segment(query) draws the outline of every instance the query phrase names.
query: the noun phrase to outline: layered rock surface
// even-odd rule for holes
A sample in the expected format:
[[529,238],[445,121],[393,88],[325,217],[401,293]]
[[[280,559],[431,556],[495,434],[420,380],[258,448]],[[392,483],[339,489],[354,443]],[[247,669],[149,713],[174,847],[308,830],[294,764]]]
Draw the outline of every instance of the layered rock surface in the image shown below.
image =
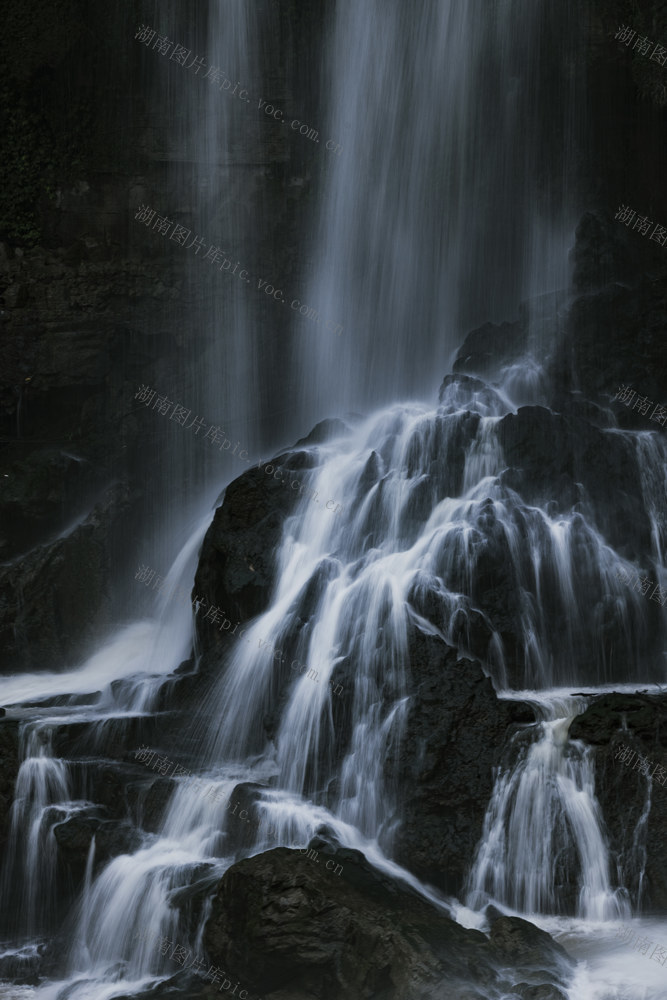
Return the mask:
[[[523,990],[516,995],[558,1000],[565,996],[558,990],[573,968],[570,958],[549,936],[524,920],[494,916],[490,937],[478,931],[464,929],[410,888],[379,873],[357,851],[320,849],[316,856],[280,848],[240,862],[225,873],[219,885],[205,933],[205,947],[217,964],[233,973],[243,986],[269,1000],[337,1000],[349,996],[394,1000],[439,1000],[445,994],[449,1000],[481,1000],[491,986],[511,993],[515,984]],[[341,873],[334,875],[334,864],[342,865]]]

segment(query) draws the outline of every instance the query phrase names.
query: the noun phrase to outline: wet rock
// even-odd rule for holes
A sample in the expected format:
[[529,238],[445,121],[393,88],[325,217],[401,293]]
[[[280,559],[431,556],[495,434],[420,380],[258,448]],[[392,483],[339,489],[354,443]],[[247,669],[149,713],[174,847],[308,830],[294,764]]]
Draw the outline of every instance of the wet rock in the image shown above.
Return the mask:
[[[500,934],[495,946],[479,931],[464,929],[409,888],[372,868],[359,851],[336,849],[312,841],[307,853],[280,848],[242,861],[228,870],[220,881],[203,940],[213,963],[219,965],[232,982],[240,981],[241,987],[271,1000],[376,996],[388,1000],[441,1000],[444,990],[448,1000],[465,1000],[486,996],[498,979],[495,964],[507,957]],[[522,937],[531,947],[515,948],[520,980],[542,947],[547,970],[554,952],[551,939],[528,935],[527,930]],[[548,970],[543,972],[543,982],[551,979]],[[343,867],[339,874],[333,874],[337,863]]]
[[527,328],[520,322],[498,324],[488,323],[468,333],[458,353],[453,366],[453,371],[485,377],[497,375],[503,366],[518,358],[524,353],[527,340]]
[[131,811],[137,822],[146,832],[159,833],[165,818],[168,806],[176,786],[169,778],[151,776],[150,771],[145,779],[132,782],[128,784],[126,792]]
[[484,816],[493,788],[493,768],[499,764],[503,750],[512,731],[527,714],[532,722],[535,717],[529,708],[518,703],[499,700],[478,661],[461,657],[438,638],[417,633],[411,641],[410,654],[413,693],[405,726],[405,735],[399,753],[388,758],[386,778],[397,766],[401,791],[400,824],[396,833],[395,854],[398,861],[423,880],[451,893],[460,893],[468,867],[482,833]]
[[[647,557],[650,550],[650,526],[645,512],[636,452],[630,443],[618,435],[609,435],[580,420],[571,421],[542,407],[521,407],[516,414],[509,414],[500,422],[499,435],[508,464],[514,470],[511,476],[505,475],[504,481],[519,493],[528,505],[545,505],[556,500],[561,510],[567,511],[585,498],[587,515],[615,548],[633,558]],[[612,478],[615,486],[614,503],[609,504],[609,483]]]
[[[459,997],[462,984],[471,982],[471,953],[462,955],[464,943],[486,946],[484,935],[463,930],[412,894],[373,872],[361,857],[347,858],[340,876],[326,869],[327,856],[308,857],[296,851],[278,849],[236,865],[223,876],[205,932],[205,944],[215,963],[234,970],[243,987],[269,998],[281,991],[287,996],[378,995],[406,1000],[436,996],[436,983],[446,979],[453,997]],[[480,960],[475,978],[493,981],[492,969]],[[441,934],[437,949],[429,942],[436,929]]]
[[[203,541],[193,592],[204,596],[209,603],[224,610],[226,618],[234,624],[258,615],[267,607],[275,575],[275,550],[281,538],[284,521],[291,513],[298,499],[298,490],[292,490],[288,483],[275,478],[275,470],[281,470],[289,482],[288,470],[296,472],[314,467],[315,459],[308,451],[282,454],[273,460],[274,473],[267,475],[263,468],[251,468],[227,487],[222,505],[217,509],[212,523]],[[226,634],[203,619],[201,613],[197,620],[197,631],[203,649],[224,648],[227,640]]]
[[594,746],[608,748],[615,739],[619,738],[622,730],[626,731],[627,738],[638,742],[646,754],[659,754],[667,751],[667,696],[644,693],[631,694],[610,692],[594,699],[587,709],[572,722],[569,733],[571,739],[581,739]]
[[[54,755],[65,758],[73,756],[90,754],[91,742],[91,734],[94,738],[95,752],[108,758],[135,763],[134,750],[143,744],[154,747],[157,753],[170,739],[165,733],[169,725],[173,725],[176,712],[151,715],[137,715],[127,718],[110,716],[98,725],[87,721],[63,722],[54,727],[52,733]],[[146,773],[142,766],[139,771]]]
[[101,810],[94,810],[90,813],[79,813],[54,826],[53,831],[62,858],[68,870],[75,888],[80,888],[83,880],[92,839],[95,838],[94,872],[98,873],[112,858],[122,854],[133,853],[140,847],[143,837],[128,824],[120,823],[116,820],[104,820]]
[[[667,909],[667,873],[664,862],[667,845],[667,783],[667,750],[667,695],[609,693],[598,698],[570,725],[569,738],[581,740],[593,748],[595,767],[595,790],[608,836],[613,867],[618,867],[620,879],[645,912]],[[623,748],[627,748],[627,764],[619,759]],[[649,776],[643,774],[642,761],[647,761]],[[650,797],[650,812],[645,813]]]
[[44,944],[29,944],[4,954],[0,958],[0,980],[7,981],[17,984],[37,985],[43,968],[44,960]]
[[485,415],[492,416],[499,415],[507,411],[507,405],[503,401],[498,392],[481,379],[462,374],[451,374],[446,376],[441,385],[439,392],[439,403],[448,412],[454,412],[459,409],[464,409],[474,402],[475,406]]
[[489,907],[487,912],[491,925],[490,937],[489,941],[491,950],[502,964],[507,967],[520,967],[525,972],[530,971],[544,978],[548,975],[558,982],[564,982],[574,969],[575,964],[563,947],[556,942],[549,934],[527,921],[518,917],[500,916],[494,919],[493,908]]

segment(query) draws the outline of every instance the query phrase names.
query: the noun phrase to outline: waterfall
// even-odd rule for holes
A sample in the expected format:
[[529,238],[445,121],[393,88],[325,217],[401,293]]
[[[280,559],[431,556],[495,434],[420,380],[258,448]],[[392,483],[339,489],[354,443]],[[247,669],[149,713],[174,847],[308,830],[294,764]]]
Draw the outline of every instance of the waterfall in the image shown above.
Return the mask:
[[[0,698],[21,725],[21,755],[1,885],[15,919],[4,920],[16,954],[56,936],[62,960],[55,977],[37,988],[42,1000],[88,1000],[153,991],[178,971],[161,949],[161,938],[201,950],[214,885],[235,861],[276,846],[301,847],[317,834],[364,853],[371,863],[455,915],[466,908],[443,899],[393,860],[405,795],[397,765],[419,676],[409,651],[424,633],[481,662],[499,696],[534,704],[540,720],[511,734],[468,874],[467,918],[490,902],[545,922],[575,916],[583,927],[628,917],[641,900],[648,801],[632,847],[639,880],[634,899],[613,866],[595,788],[592,754],[567,732],[592,695],[624,681],[634,686],[663,680],[647,654],[655,641],[645,599],[618,579],[618,570],[639,570],[613,548],[585,490],[571,507],[523,499],[509,469],[503,432],[525,402],[545,402],[545,338],[553,334],[568,285],[567,248],[578,210],[573,158],[583,124],[574,111],[581,100],[575,3],[532,0],[439,0],[437,4],[338,0],[327,23],[322,84],[329,98],[321,129],[342,139],[341,155],[314,149],[317,204],[305,250],[306,300],[344,325],[340,337],[315,326],[306,338],[297,317],[284,346],[245,285],[191,260],[185,290],[196,304],[191,331],[182,331],[182,402],[241,441],[251,456],[274,447],[300,452],[307,495],[294,505],[270,554],[273,584],[266,608],[232,632],[213,666],[209,688],[175,734],[161,710],[181,664],[201,668],[190,596],[199,550],[220,493],[247,468],[228,453],[199,451],[173,427],[151,430],[160,447],[136,562],[158,563],[165,582],[157,594],[129,580],[132,615],[85,662],[59,674],[0,677]],[[265,177],[260,119],[215,87],[148,51],[153,106],[174,112],[173,145],[164,153],[177,215],[237,257],[257,260],[261,197],[243,195]],[[269,6],[230,0],[198,6],[190,22],[173,0],[160,11],[164,29],[261,94],[263,42],[277,27]],[[524,299],[530,353],[505,367],[498,384],[449,377],[437,392],[453,350],[470,325],[513,317]],[[612,429],[600,435],[622,435],[637,456],[656,579],[665,584],[664,445],[655,435]],[[133,838],[106,857],[89,789],[107,753],[140,790],[124,803]],[[92,832],[78,898],[68,907],[60,897],[56,828],[79,814],[90,818]],[[187,762],[159,785],[162,805],[149,824],[142,807],[157,775],[140,773],[135,735],[149,733],[159,753],[174,740]],[[284,434],[338,415],[332,435],[284,448]],[[252,789],[252,819],[239,814],[238,786]],[[587,997],[582,969],[572,1000]],[[341,497],[340,512],[324,506],[328,497]],[[546,295],[557,319],[546,322]]]
[[612,889],[610,857],[595,796],[591,749],[568,739],[567,732],[572,719],[585,708],[585,699],[562,699],[543,699],[539,704],[546,718],[535,727],[534,741],[526,747],[523,733],[515,764],[499,775],[487,813],[484,831],[468,882],[468,903],[473,909],[491,898],[529,915],[563,912],[565,901],[561,895],[564,886],[578,887],[575,912],[586,920],[604,921],[629,916],[630,911],[624,892]]
[[323,160],[323,197],[312,240],[316,266],[309,297],[325,315],[338,316],[345,332],[337,337],[321,332],[301,345],[293,357],[305,386],[311,386],[307,404],[314,418],[434,391],[452,350],[472,325],[512,318],[519,301],[568,286],[567,251],[574,226],[576,194],[571,155],[584,124],[573,112],[582,99],[582,82],[575,68],[580,35],[577,4],[524,0],[419,3],[409,8],[397,0],[361,4],[344,0],[335,5],[322,88],[332,95],[326,128],[329,135],[342,136],[343,152]]
[[[26,724],[21,734],[20,747],[22,759],[17,778],[10,818],[10,832],[2,875],[2,898],[13,903],[3,911],[3,924],[9,924],[12,932],[31,939],[49,927],[54,916],[57,888],[58,853],[53,831],[54,825],[65,817],[63,806],[71,797],[66,764],[53,758],[50,745],[51,729],[39,724]],[[23,875],[18,891],[13,876],[15,869]]]
[[[120,974],[129,986],[168,977],[171,967],[155,942],[168,937],[188,948],[202,928],[203,909],[193,927],[185,923],[175,900],[191,883],[215,879],[240,856],[280,843],[296,848],[324,828],[342,844],[363,850],[377,865],[391,872],[393,835],[400,818],[401,789],[388,764],[401,744],[414,679],[409,660],[410,638],[422,629],[437,634],[466,654],[481,646],[498,688],[506,686],[507,663],[484,588],[490,551],[496,551],[520,594],[518,650],[525,652],[523,679],[542,688],[567,679],[596,682],[599,666],[576,655],[575,639],[586,632],[580,617],[581,586],[621,590],[612,573],[617,558],[582,513],[568,519],[526,506],[503,481],[504,457],[497,430],[512,402],[495,399],[496,415],[489,416],[490,397],[473,388],[466,397],[460,386],[454,401],[446,390],[441,405],[399,404],[353,420],[325,443],[308,445],[311,469],[302,473],[308,490],[286,522],[275,554],[276,582],[268,609],[233,635],[219,676],[189,729],[201,746],[196,778],[177,777],[158,833],[143,833],[140,848],[112,859],[87,881],[78,909],[62,998],[85,998],[90,980],[108,984]],[[566,909],[565,886],[577,886],[576,911],[584,920],[606,920],[629,913],[626,892],[613,882],[608,850],[596,800],[589,750],[567,738],[568,723],[584,708],[585,699],[537,697],[545,718],[508,748],[508,767],[499,773],[469,882],[469,905],[475,908],[490,898],[527,914],[554,914]],[[26,797],[17,798],[14,841],[27,829],[49,836],[42,817],[56,803],[62,820],[76,805],[65,762],[50,758],[49,744],[32,735],[25,779],[39,790],[28,810]],[[103,694],[83,717],[93,721],[136,706],[134,682],[122,681],[116,695]],[[246,847],[239,849],[235,788],[246,782],[258,787],[255,826],[246,830]],[[19,863],[26,893],[36,893],[29,876],[39,842],[33,838]],[[571,630],[560,634],[557,654],[546,595],[557,614],[565,607]],[[278,703],[280,711],[272,736],[267,735],[263,719]],[[336,516],[321,501],[332,494],[347,498]],[[585,540],[587,576],[581,580],[575,553]],[[193,547],[188,545],[176,562],[175,578],[187,567]],[[45,733],[60,722],[52,711],[34,733]],[[70,722],[87,709],[64,706]],[[35,758],[52,778],[41,777]],[[47,851],[39,864],[53,864]],[[54,885],[52,871],[41,875]]]
[[[152,387],[191,412],[190,420],[204,419],[204,430],[197,435],[155,411],[136,404],[147,448],[156,448],[144,487],[148,495],[148,519],[136,561],[167,568],[192,535],[194,524],[211,508],[223,484],[240,474],[239,460],[203,439],[207,429],[218,426],[252,456],[276,443],[273,413],[279,406],[264,367],[275,345],[267,343],[264,357],[258,343],[267,340],[258,301],[247,285],[204,258],[208,249],[219,247],[230,259],[253,262],[257,255],[256,197],[251,192],[261,175],[262,123],[255,108],[222,89],[226,74],[252,94],[262,94],[261,52],[264,32],[275,32],[275,17],[269,5],[248,4],[241,0],[185,6],[178,0],[156,4],[153,28],[191,51],[200,68],[187,70],[152,47],[143,47],[129,35],[128,45],[142,65],[147,113],[161,125],[168,119],[167,146],[155,154],[168,165],[168,182],[155,195],[157,212],[183,224],[202,243],[201,252],[190,251],[150,230],[151,248],[176,258],[185,274],[181,296],[190,306],[186,329],[166,329],[161,321],[154,331],[155,336],[180,339],[176,370],[164,372],[165,383]],[[134,221],[133,240],[141,234],[141,223]]]

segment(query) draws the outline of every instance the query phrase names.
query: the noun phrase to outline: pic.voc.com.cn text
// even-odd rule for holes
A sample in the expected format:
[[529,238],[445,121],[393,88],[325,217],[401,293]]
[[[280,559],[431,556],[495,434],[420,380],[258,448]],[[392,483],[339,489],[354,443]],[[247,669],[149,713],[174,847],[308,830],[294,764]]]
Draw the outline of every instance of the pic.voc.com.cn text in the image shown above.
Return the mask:
[[[146,205],[140,205],[134,216],[135,220],[144,224],[163,237],[168,235],[170,240],[187,250],[193,250],[196,256],[201,249],[208,247],[201,261],[209,260],[212,265],[220,264],[219,270],[224,270],[235,276],[240,264],[238,259],[232,271],[232,259],[226,256],[227,252],[214,245],[205,243],[201,237],[191,237],[192,231],[165,216],[158,215],[157,211]],[[318,311],[294,297],[290,303],[290,309],[319,326],[321,318]],[[257,289],[283,305],[287,303],[283,290],[276,287],[265,279],[257,278]],[[327,332],[336,333],[339,337],[345,328],[340,324],[334,324],[324,319],[323,324]],[[244,267],[238,272],[238,278],[247,284],[251,284],[249,273]]]
[[[207,64],[204,57],[193,56],[192,51],[170,40],[167,36],[163,36],[149,26],[141,24],[134,37],[137,41],[150,48],[162,56],[168,56],[168,61],[173,62],[187,70],[193,70],[196,76]],[[228,92],[230,97],[236,97],[242,102],[250,105],[253,101],[247,89],[238,88],[242,85],[238,81],[233,90],[231,80],[218,68],[211,65],[206,70],[201,79],[212,84],[220,83],[219,90]],[[319,131],[296,119],[291,119],[290,129],[319,145]],[[287,125],[287,120],[283,118],[283,112],[267,102],[265,98],[259,98],[257,110],[263,110],[265,114],[275,120]],[[325,143],[325,148],[339,156],[343,148],[340,144],[330,139]]]
[[[169,419],[187,429],[194,429],[196,437],[200,430],[207,427],[206,422],[198,416],[187,422],[193,412],[163,395],[159,395],[147,385],[141,384],[134,398],[148,408],[153,401],[153,408],[161,415],[169,415]],[[291,472],[286,470],[290,477],[289,485],[285,480],[282,467],[277,467],[280,475],[276,475],[273,464],[261,460],[256,464],[258,469],[264,467],[265,473],[287,485],[301,496],[306,495],[319,505],[318,492],[291,478]],[[232,441],[227,438],[225,433],[218,425],[210,425],[205,431],[203,440],[208,440],[213,444],[220,444],[219,450],[229,451]],[[338,516],[345,508],[334,499],[329,499],[324,507]],[[231,455],[251,465],[251,460],[248,456],[247,450],[242,448],[237,457],[236,453],[240,444],[238,440]]]

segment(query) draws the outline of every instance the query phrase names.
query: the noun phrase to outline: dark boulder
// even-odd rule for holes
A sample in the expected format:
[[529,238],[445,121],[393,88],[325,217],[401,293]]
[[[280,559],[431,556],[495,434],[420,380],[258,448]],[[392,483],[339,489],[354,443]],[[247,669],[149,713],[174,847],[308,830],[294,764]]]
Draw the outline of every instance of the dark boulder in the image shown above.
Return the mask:
[[534,721],[533,711],[521,703],[499,700],[478,661],[461,657],[438,638],[417,633],[411,645],[410,656],[413,691],[405,727],[405,735],[397,756],[387,759],[388,776],[397,767],[403,796],[395,845],[395,858],[421,879],[451,893],[460,893],[476,846],[481,836],[486,809],[493,790],[493,768],[498,765],[509,735],[524,720]]
[[[299,491],[291,489],[289,484],[266,474],[263,468],[254,467],[247,471],[227,487],[222,504],[218,509],[203,541],[195,580],[194,593],[222,611],[232,624],[245,621],[259,614],[267,607],[274,579],[275,568],[274,561],[276,548],[280,541],[285,520],[291,513],[298,499]],[[198,637],[203,649],[225,649],[228,645],[226,632],[205,619],[200,610],[197,620]],[[273,460],[274,470],[297,471],[314,467],[315,459],[309,452],[301,451],[281,456]]]
[[518,359],[525,351],[527,342],[527,328],[524,323],[518,321],[511,323],[506,322],[499,325],[488,323],[468,333],[459,351],[453,366],[453,371],[485,377],[497,375],[502,366]]
[[301,852],[280,848],[239,862],[226,872],[219,884],[203,939],[212,962],[224,970],[227,978],[252,994],[256,992],[268,1000],[336,1000],[343,997],[374,997],[384,1000],[441,1000],[444,990],[448,1000],[471,1000],[487,996],[494,986],[509,992],[510,982],[527,979],[543,948],[542,982],[561,981],[554,971],[552,939],[520,920],[538,936],[523,933],[530,946],[514,949],[515,964],[511,981],[498,975],[497,966],[508,961],[510,948],[499,934],[495,944],[479,931],[464,929],[406,885],[372,868],[359,851],[327,848],[314,842]]

